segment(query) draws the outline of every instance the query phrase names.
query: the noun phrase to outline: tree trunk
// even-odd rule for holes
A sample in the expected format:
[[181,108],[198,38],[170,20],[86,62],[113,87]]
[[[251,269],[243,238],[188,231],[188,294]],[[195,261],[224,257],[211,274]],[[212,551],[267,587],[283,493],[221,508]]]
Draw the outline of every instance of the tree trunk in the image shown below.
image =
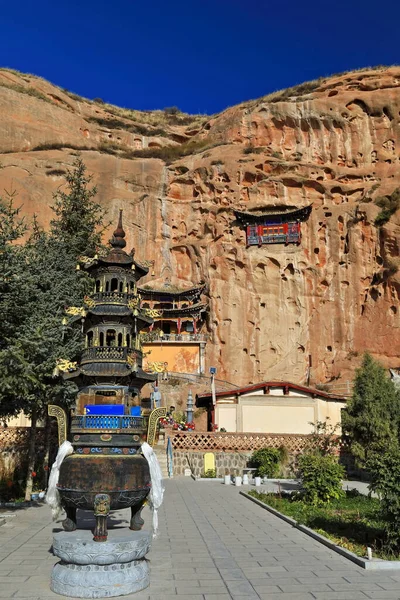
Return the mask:
[[45,472],[44,479],[44,489],[47,489],[48,483],[49,473],[50,447],[51,443],[52,431],[50,420],[48,415],[46,411],[45,424],[45,439],[44,468]]
[[31,417],[31,423],[29,443],[28,454],[28,462],[26,482],[25,497],[25,501],[30,501],[33,487],[33,478],[32,474],[34,470],[35,462],[35,449],[36,441],[37,419],[37,410],[33,409]]

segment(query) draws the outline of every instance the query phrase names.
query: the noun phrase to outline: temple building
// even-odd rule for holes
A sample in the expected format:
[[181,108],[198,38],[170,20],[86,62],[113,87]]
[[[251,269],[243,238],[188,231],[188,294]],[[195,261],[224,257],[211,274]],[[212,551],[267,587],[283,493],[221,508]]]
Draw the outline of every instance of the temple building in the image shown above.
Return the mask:
[[284,434],[310,434],[314,431],[313,423],[329,419],[330,425],[341,424],[341,412],[346,406],[346,398],[319,390],[290,382],[274,381],[265,381],[260,383],[230,390],[222,391],[216,393],[214,405],[211,393],[197,394],[196,399],[196,407],[207,409],[209,431],[222,430],[229,432],[240,432]]
[[141,336],[147,366],[157,372],[172,372],[198,374],[203,374],[205,369],[205,347],[207,340],[207,335],[205,331],[205,317],[207,309],[207,303],[204,296],[205,286],[201,285],[184,290],[177,289],[166,283],[162,288],[156,289],[147,285],[137,289],[141,299],[141,306],[149,311],[154,321],[147,332]]
[[301,208],[290,206],[265,208],[262,210],[251,212],[234,211],[238,222],[246,228],[246,243],[247,247],[256,245],[261,246],[265,244],[295,244],[299,245],[301,242],[301,222],[307,220],[311,211],[311,205]]

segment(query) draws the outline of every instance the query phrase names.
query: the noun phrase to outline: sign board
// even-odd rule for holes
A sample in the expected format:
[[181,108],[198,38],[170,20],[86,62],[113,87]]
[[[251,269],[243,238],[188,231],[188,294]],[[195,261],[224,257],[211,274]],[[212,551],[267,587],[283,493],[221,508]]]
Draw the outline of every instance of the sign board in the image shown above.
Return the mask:
[[211,375],[215,375],[217,371],[217,368],[215,367],[210,367],[209,371]]

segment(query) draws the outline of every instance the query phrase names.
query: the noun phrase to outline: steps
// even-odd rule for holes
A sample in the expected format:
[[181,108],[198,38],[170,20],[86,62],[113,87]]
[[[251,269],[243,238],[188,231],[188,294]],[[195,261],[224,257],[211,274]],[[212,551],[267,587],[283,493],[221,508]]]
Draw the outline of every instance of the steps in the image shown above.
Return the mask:
[[161,471],[164,479],[167,479],[169,477],[168,472],[168,465],[167,454],[166,449],[163,443],[159,443],[161,444],[156,444],[153,448],[154,451],[157,457],[158,461],[160,465]]

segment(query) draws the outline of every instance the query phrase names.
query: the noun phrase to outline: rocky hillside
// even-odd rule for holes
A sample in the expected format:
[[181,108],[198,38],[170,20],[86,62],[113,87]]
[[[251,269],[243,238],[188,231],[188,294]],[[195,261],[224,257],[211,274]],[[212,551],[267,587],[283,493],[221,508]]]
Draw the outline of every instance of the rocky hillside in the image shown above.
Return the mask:
[[[63,175],[79,150],[98,188],[98,199],[107,209],[111,221],[116,222],[118,208],[123,208],[128,242],[135,246],[138,260],[155,260],[152,285],[168,280],[174,285],[207,282],[210,305],[208,324],[211,340],[207,348],[207,364],[217,364],[219,377],[239,384],[282,378],[301,383],[306,380],[310,354],[312,358],[311,383],[349,380],[366,348],[387,366],[400,367],[399,268],[400,210],[396,190],[400,185],[400,67],[353,72],[314,81],[236,106],[212,117],[187,115],[170,111],[138,112],[84,99],[33,76],[0,69],[0,188],[15,189],[27,215],[37,214],[44,225],[51,217],[52,194],[63,182]],[[246,248],[245,235],[233,212],[288,206],[302,207],[312,205],[311,215],[303,225],[301,246],[274,245]]]

